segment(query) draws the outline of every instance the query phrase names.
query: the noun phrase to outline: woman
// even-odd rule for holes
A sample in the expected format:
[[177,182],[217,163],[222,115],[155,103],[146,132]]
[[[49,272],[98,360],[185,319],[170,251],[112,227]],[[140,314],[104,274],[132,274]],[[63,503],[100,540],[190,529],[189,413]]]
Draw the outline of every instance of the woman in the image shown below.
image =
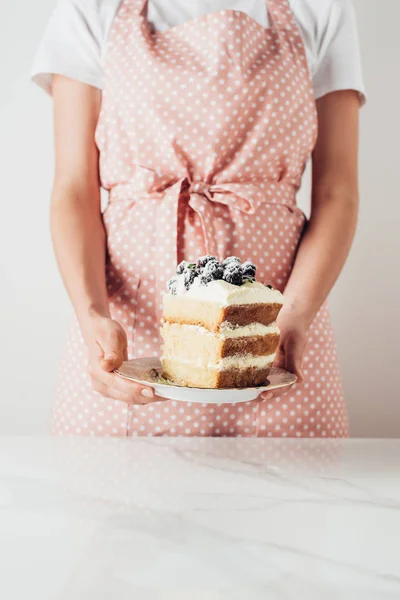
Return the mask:
[[[54,415],[54,431],[59,434],[132,435],[321,436],[339,437],[348,435],[347,419],[326,298],[345,262],[355,231],[358,201],[357,176],[358,114],[363,92],[353,11],[346,0],[212,0],[187,3],[183,0],[68,0],[57,5],[34,66],[33,78],[54,95],[56,166],[51,208],[51,227],[58,263],[77,316],[68,336]],[[215,407],[163,401],[153,396],[153,390],[120,379],[113,372],[126,357],[158,355],[161,296],[177,262],[210,253],[221,259],[233,254],[257,263],[259,279],[284,291],[286,302],[278,320],[282,336],[276,363],[298,374],[301,381],[286,395],[240,405]],[[313,162],[312,215],[308,223],[296,205],[296,194],[305,165],[311,154]],[[100,185],[109,191],[109,203],[103,215],[100,206]]]

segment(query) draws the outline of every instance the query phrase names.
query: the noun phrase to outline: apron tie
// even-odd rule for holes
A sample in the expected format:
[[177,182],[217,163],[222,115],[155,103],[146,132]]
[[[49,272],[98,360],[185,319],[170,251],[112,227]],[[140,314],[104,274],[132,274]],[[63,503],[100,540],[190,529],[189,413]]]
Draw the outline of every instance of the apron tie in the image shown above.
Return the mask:
[[206,254],[218,256],[218,247],[216,237],[216,233],[214,225],[214,219],[212,203],[214,201],[211,186],[204,182],[200,181],[201,182],[192,182],[189,186],[188,192],[189,194],[189,205],[196,213],[200,219],[205,245]]
[[157,191],[156,173],[150,169],[138,166],[134,182],[114,185],[110,191],[110,202],[122,200],[131,202],[132,206],[139,202],[145,202],[150,198],[159,200],[156,218],[157,236],[157,278],[164,289],[169,278],[179,260],[178,251],[178,237],[184,225],[180,220],[185,218],[185,211],[180,211],[180,202],[186,201],[199,218],[204,239],[206,253],[215,256],[221,260],[225,258],[219,254],[215,222],[215,204],[223,204],[234,210],[253,215],[261,204],[267,203],[285,205],[291,210],[296,210],[296,188],[292,183],[285,181],[274,181],[263,179],[258,185],[247,183],[209,183],[202,181],[192,181],[187,175]]

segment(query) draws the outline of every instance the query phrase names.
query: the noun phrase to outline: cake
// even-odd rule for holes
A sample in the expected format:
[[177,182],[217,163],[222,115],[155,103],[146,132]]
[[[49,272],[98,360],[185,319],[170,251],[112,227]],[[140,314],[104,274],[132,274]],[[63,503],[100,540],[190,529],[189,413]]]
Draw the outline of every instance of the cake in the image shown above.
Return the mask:
[[221,263],[214,257],[206,256],[198,259],[196,263],[183,262],[177,267],[176,274],[168,283],[168,292],[164,296],[161,335],[163,339],[162,360],[163,377],[182,386],[202,388],[225,388],[254,387],[266,384],[279,342],[279,330],[276,324],[276,319],[283,303],[283,296],[279,291],[256,281],[256,266],[249,261],[242,263],[238,257],[229,257]]

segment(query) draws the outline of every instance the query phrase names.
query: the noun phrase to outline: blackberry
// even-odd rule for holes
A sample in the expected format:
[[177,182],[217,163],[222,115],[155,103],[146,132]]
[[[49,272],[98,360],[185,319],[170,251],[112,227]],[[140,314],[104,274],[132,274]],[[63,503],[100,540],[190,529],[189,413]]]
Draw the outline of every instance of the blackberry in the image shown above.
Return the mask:
[[206,255],[204,256],[199,258],[197,261],[196,265],[196,269],[201,272],[204,267],[211,261],[217,263],[218,263],[216,256]]
[[211,271],[216,269],[221,266],[219,262],[215,259],[210,259],[204,266],[198,269],[198,271],[201,275],[204,271]]
[[249,261],[247,261],[242,264],[242,271],[244,279],[248,280],[253,281],[255,280],[256,270],[256,266],[252,263]]
[[223,279],[227,282],[237,286],[241,286],[243,283],[243,276],[242,272],[241,265],[237,265],[236,268],[232,268],[226,269],[224,271]]
[[242,269],[241,264],[233,262],[229,263],[223,267],[225,272],[240,270]]
[[231,257],[227,257],[222,263],[222,266],[225,268],[232,265],[236,265],[241,264],[241,262],[240,258],[233,256],[229,256]]
[[197,274],[194,268],[187,268],[184,272],[184,283],[186,290],[188,290],[197,276]]
[[222,279],[224,272],[223,266],[215,260],[210,260],[206,264],[202,270],[200,275],[200,279],[201,283],[206,284],[214,280],[218,280]]
[[168,287],[169,292],[174,295],[178,294],[177,293],[177,279],[174,277],[169,280],[167,285]]
[[188,264],[190,264],[186,261],[183,261],[177,266],[176,271],[177,274],[182,274],[185,270]]

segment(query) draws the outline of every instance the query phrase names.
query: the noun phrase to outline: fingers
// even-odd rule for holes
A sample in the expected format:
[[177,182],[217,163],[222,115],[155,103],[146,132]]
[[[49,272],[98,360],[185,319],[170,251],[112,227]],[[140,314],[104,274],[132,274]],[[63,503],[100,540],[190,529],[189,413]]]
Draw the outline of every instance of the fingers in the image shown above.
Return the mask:
[[302,371],[302,361],[304,350],[304,340],[295,335],[290,335],[281,340],[274,363],[274,366],[284,369],[296,375],[300,381],[305,380]]
[[105,371],[109,372],[113,371],[121,366],[124,361],[123,355],[124,354],[120,355],[115,354],[115,355],[110,354],[105,358],[101,359],[100,364],[101,368]]
[[275,393],[266,391],[266,392],[261,393],[257,400],[259,402],[270,400],[274,397],[274,394]]
[[101,382],[96,381],[92,383],[93,390],[103,396],[128,403],[132,402],[130,395],[124,393],[114,389],[110,388]]
[[304,348],[304,344],[299,343],[299,341],[294,338],[290,338],[287,342],[285,350],[286,364],[286,369],[297,376],[301,382],[304,378],[302,371],[302,361]]
[[92,386],[95,391],[104,396],[132,404],[138,404],[142,405],[151,402],[159,401],[163,399],[155,395],[154,391],[151,387],[143,386],[134,382],[125,379],[112,372],[105,371],[100,365],[92,365],[89,371],[92,382]]
[[125,379],[113,372],[120,367],[124,361],[128,359],[127,340],[126,332],[118,322],[110,318],[105,318],[96,321],[96,327],[94,332],[95,340],[89,347],[89,374],[91,378],[93,390],[104,396],[129,403],[144,404],[165,399],[156,396],[153,389]]
[[[294,335],[290,335],[283,338],[277,351],[274,363],[275,368],[276,367],[282,368],[296,375],[300,383],[305,379],[302,372],[302,360],[305,346],[304,339]],[[280,390],[273,392],[267,390],[259,396],[258,401],[260,402],[271,399],[278,395],[282,395],[282,391]],[[288,389],[287,387],[283,393],[287,393]]]
[[279,345],[274,362],[274,366],[285,369],[286,367],[286,362],[285,353],[283,345]]
[[107,374],[110,382],[109,385],[113,388],[118,390],[131,396],[133,402],[138,397],[141,399],[139,403],[143,403],[150,400],[154,400],[155,394],[153,388],[146,386],[141,385],[129,380],[123,378],[115,373]]
[[101,363],[101,367],[106,371],[112,371],[120,366],[126,360],[127,352],[127,340],[125,331],[121,328],[113,328],[108,331],[106,336],[102,340],[102,344],[103,355]]

